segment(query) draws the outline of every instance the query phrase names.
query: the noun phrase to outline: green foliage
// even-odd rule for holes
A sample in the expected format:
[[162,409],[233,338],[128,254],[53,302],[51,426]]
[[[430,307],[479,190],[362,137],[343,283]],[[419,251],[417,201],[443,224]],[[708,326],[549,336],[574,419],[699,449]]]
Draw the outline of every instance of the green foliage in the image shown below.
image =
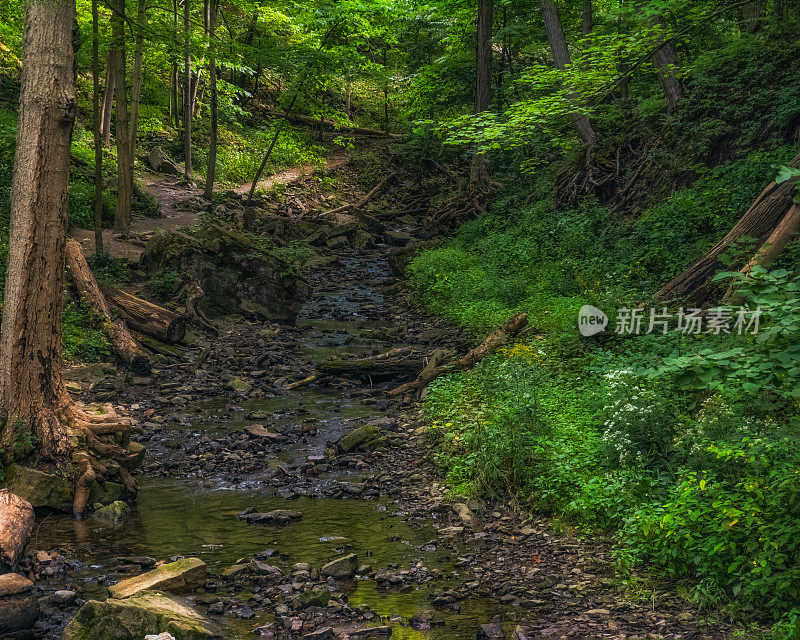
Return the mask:
[[178,277],[178,273],[173,270],[164,270],[151,275],[146,284],[148,289],[160,299],[166,300],[170,298],[174,292]]
[[89,362],[99,362],[106,361],[111,357],[110,348],[104,334],[95,327],[90,313],[81,307],[70,303],[65,309],[64,313],[63,332],[62,336],[64,357],[68,362],[80,361]]
[[127,282],[129,276],[127,262],[120,258],[116,258],[106,254],[90,256],[87,261],[97,281],[102,286],[113,286],[117,287]]

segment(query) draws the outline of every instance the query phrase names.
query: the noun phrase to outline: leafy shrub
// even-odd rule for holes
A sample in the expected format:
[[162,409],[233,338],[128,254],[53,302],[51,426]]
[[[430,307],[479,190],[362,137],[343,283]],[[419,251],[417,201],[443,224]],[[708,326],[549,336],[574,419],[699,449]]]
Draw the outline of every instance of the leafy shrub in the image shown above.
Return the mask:
[[179,273],[173,270],[165,270],[156,273],[148,279],[146,284],[148,289],[161,299],[166,300],[173,294]]

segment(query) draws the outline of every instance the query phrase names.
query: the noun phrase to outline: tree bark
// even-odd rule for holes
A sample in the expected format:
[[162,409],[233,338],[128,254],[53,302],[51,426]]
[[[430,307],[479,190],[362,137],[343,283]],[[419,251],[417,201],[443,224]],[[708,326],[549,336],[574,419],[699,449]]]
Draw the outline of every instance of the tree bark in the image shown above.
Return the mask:
[[70,237],[67,241],[66,250],[66,262],[70,277],[76,288],[81,298],[95,316],[101,319],[104,332],[108,338],[114,351],[127,366],[136,372],[142,374],[149,373],[151,364],[148,356],[141,348],[122,322],[116,319],[111,314],[106,299],[100,290],[92,273],[84,257],[79,243]]
[[101,134],[104,147],[110,147],[111,137],[111,124],[114,94],[114,76],[112,70],[112,65],[111,56],[109,55],[106,72],[106,78],[102,108]]
[[22,554],[29,539],[35,522],[34,509],[28,501],[12,493],[7,489],[0,489],[0,569],[13,570]]
[[584,37],[588,36],[591,32],[593,27],[593,9],[592,0],[583,0],[582,11],[582,33]]
[[[550,46],[556,67],[561,70],[565,70],[570,63],[570,55],[558,11],[554,0],[541,0],[542,12]],[[589,151],[596,145],[597,137],[590,120],[585,114],[573,113],[572,118],[579,136]],[[579,92],[573,90],[568,96],[578,104],[583,100]]]
[[651,19],[651,25],[656,35],[656,43],[660,45],[653,57],[653,62],[656,68],[659,81],[667,101],[667,108],[670,113],[674,110],[681,99],[683,91],[679,76],[680,61],[671,43],[666,41],[666,24],[662,15],[656,13]]
[[163,342],[178,342],[185,336],[186,328],[185,322],[178,315],[171,311],[122,291],[107,286],[102,291],[108,301],[115,307],[130,327],[136,331],[149,335]]
[[144,35],[146,23],[147,0],[139,0],[138,4],[137,19],[137,30],[135,42],[134,57],[134,70],[131,101],[130,132],[130,149],[131,159],[135,158],[138,129],[139,111],[143,69]]
[[112,31],[111,51],[110,55],[115,87],[115,136],[117,152],[117,201],[114,224],[114,230],[118,233],[127,234],[130,228],[133,184],[133,165],[131,153],[126,81],[125,16],[125,0],[114,0],[112,16],[111,15]]
[[[794,205],[796,178],[779,184],[773,182],[769,184],[726,236],[688,268],[665,285],[657,292],[656,299],[661,301],[684,300],[693,303],[699,304],[707,300],[715,289],[709,282],[710,278],[723,266],[719,259],[737,239],[744,237],[753,237],[762,243],[766,241],[778,223]],[[800,154],[789,163],[793,167],[800,167]]]
[[61,330],[63,307],[63,283],[71,135],[76,114],[75,77],[73,44],[74,0],[29,0],[26,7],[24,43],[25,62],[21,80],[20,108],[11,196],[10,241],[0,344],[0,379],[2,383],[2,446],[6,459],[15,459],[32,449],[31,436],[38,437],[43,455],[54,458],[68,454],[67,430],[54,411],[63,387]]
[[[478,8],[476,54],[476,76],[475,111],[476,115],[487,110],[491,102],[492,60],[492,50],[493,0],[478,0]],[[475,153],[472,160],[470,174],[470,185],[474,186],[486,184],[489,178],[488,169],[485,159],[481,153]]]
[[192,179],[192,152],[191,148],[192,140],[191,136],[192,122],[192,77],[191,66],[190,33],[191,22],[190,11],[190,0],[184,0],[184,94],[183,98],[184,102],[183,106],[184,128],[184,157],[185,163],[184,174],[184,178],[187,183],[191,183]]
[[204,197],[210,201],[213,196],[213,190],[215,178],[218,140],[218,98],[216,61],[214,40],[216,32],[218,5],[218,0],[210,0],[209,15],[209,38],[210,42],[209,57],[209,80],[211,97],[210,108],[210,140],[209,155]]
[[99,66],[99,23],[98,0],[92,0],[92,65],[93,87],[93,128],[95,167],[94,178],[94,216],[95,254],[99,256],[104,254],[102,221],[103,201],[102,202],[103,182],[102,151],[103,143],[101,136],[100,91]]

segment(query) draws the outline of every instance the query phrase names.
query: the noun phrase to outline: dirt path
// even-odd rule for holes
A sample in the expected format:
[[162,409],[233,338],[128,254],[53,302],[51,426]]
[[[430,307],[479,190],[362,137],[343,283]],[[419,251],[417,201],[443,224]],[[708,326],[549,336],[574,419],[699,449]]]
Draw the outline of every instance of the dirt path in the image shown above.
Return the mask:
[[[140,218],[132,221],[129,239],[120,238],[112,229],[104,229],[103,234],[104,247],[110,255],[137,261],[149,236],[156,231],[192,227],[198,223],[201,212],[208,203],[203,197],[203,189],[188,189],[182,179],[149,173],[144,176],[144,190],[157,201],[163,215],[157,218]],[[324,167],[320,168],[314,164],[308,164],[283,170],[261,180],[257,187],[262,190],[268,190],[277,185],[287,185],[318,170],[329,172],[334,171],[345,165],[347,157],[343,155],[334,155],[326,159]],[[94,231],[85,229],[77,229],[72,233],[81,243],[87,255],[93,255],[95,242]],[[233,189],[238,193],[247,193],[251,187],[249,182]]]

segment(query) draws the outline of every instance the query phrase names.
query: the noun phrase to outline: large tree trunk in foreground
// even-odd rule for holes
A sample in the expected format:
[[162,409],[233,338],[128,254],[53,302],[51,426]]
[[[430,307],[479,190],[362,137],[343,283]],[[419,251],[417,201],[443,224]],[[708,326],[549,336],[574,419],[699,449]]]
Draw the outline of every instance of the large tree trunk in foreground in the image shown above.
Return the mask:
[[126,81],[125,24],[125,0],[114,0],[112,17],[112,37],[110,59],[114,81],[116,98],[115,99],[115,134],[117,153],[117,201],[114,224],[114,230],[118,233],[127,234],[130,227],[133,185],[133,159],[131,151]]
[[100,90],[99,67],[99,25],[98,0],[92,0],[92,65],[93,87],[93,128],[95,167],[94,176],[94,221],[95,243],[95,254],[99,256],[104,253],[103,242],[102,217],[103,203],[102,199],[103,183],[102,151],[103,143],[101,135]]
[[[561,70],[565,70],[570,63],[570,56],[558,11],[554,0],[541,0],[542,11],[549,42],[556,67]],[[588,117],[582,114],[574,113],[572,118],[579,136],[589,151],[594,146],[597,140],[597,136]],[[576,90],[568,96],[577,103],[581,102],[582,98]]]
[[[709,283],[713,275],[723,266],[719,259],[738,238],[751,237],[764,244],[779,222],[794,205],[796,178],[779,184],[773,182],[763,190],[760,195],[727,235],[698,260],[659,290],[655,296],[657,300],[664,301],[679,300],[699,304],[707,300],[716,288]],[[795,167],[800,166],[800,154],[791,161],[790,166]]]
[[[478,0],[478,9],[476,57],[476,80],[475,113],[479,114],[488,109],[491,101],[492,62],[493,0]],[[473,154],[470,175],[470,185],[475,186],[485,184],[489,178],[488,169],[485,159],[482,154]]]
[[57,413],[63,387],[61,330],[63,307],[63,283],[71,136],[76,113],[73,41],[74,0],[30,0],[26,5],[23,66],[16,150],[11,197],[10,242],[0,345],[0,379],[2,383],[2,446],[5,459],[13,459],[30,452],[30,436],[38,437],[43,455],[53,458],[65,456],[68,451],[66,428]]
[[217,76],[215,49],[215,39],[218,5],[218,0],[210,0],[209,15],[209,39],[211,43],[209,53],[209,79],[211,99],[210,104],[210,142],[208,163],[204,195],[206,199],[211,200],[213,196],[213,190],[215,178],[218,140],[218,99]]
[[130,327],[137,331],[151,336],[163,342],[178,342],[184,337],[186,330],[185,322],[181,317],[171,311],[122,291],[107,286],[103,291],[107,299],[118,311]]
[[121,321],[114,318],[111,314],[106,300],[99,288],[93,275],[84,257],[79,243],[74,239],[67,240],[66,259],[70,277],[78,291],[81,298],[95,316],[99,317],[103,323],[103,329],[109,340],[114,351],[126,365],[136,372],[142,374],[147,374],[150,369],[150,360]]
[[29,539],[35,522],[34,509],[28,501],[12,493],[7,489],[1,489],[0,494],[0,571],[13,570],[22,554]]
[[664,18],[659,14],[655,14],[651,19],[651,25],[654,29],[656,34],[656,42],[660,45],[653,57],[653,62],[656,68],[659,81],[667,101],[668,112],[672,112],[680,101],[683,91],[679,76],[680,62],[672,44],[666,41],[666,24]]
[[511,317],[507,322],[493,330],[482,343],[457,360],[441,366],[426,366],[415,380],[399,386],[387,393],[391,397],[399,396],[412,391],[420,392],[439,376],[472,368],[483,358],[497,351],[509,337],[515,337],[527,324],[527,313],[518,313]]

